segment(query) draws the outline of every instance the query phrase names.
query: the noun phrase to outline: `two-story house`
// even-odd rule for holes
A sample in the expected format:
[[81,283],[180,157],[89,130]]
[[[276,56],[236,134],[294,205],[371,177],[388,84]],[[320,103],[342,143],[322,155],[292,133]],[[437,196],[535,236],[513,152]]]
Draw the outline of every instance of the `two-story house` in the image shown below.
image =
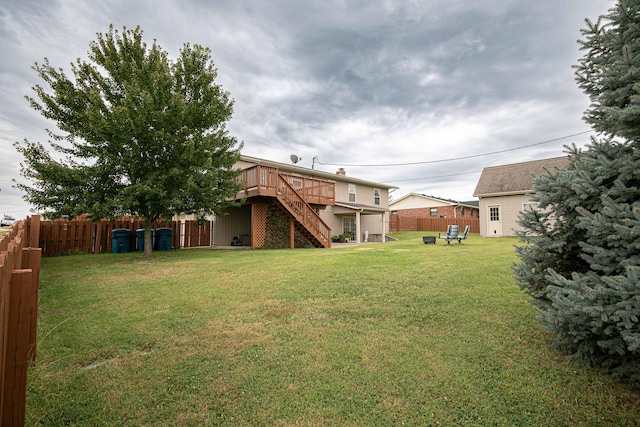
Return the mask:
[[349,177],[343,169],[331,173],[242,155],[235,167],[241,170],[239,180],[243,187],[235,197],[243,205],[228,210],[225,215],[215,217],[212,240],[215,246],[249,246],[253,248],[274,247],[331,247],[332,236],[340,235],[345,236],[347,240],[359,243],[363,241],[384,241],[389,229],[389,207],[388,196],[389,190],[397,187]]

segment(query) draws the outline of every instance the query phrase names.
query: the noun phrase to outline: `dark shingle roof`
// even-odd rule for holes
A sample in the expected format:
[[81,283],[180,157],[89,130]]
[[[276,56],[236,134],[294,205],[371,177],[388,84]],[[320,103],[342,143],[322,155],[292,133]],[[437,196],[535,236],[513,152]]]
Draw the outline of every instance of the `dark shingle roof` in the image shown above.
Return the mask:
[[475,197],[491,195],[497,195],[503,193],[524,193],[532,191],[532,186],[531,175],[540,175],[546,170],[552,171],[557,168],[562,169],[567,165],[569,160],[567,156],[553,158],[505,165],[488,167],[484,168],[473,195]]

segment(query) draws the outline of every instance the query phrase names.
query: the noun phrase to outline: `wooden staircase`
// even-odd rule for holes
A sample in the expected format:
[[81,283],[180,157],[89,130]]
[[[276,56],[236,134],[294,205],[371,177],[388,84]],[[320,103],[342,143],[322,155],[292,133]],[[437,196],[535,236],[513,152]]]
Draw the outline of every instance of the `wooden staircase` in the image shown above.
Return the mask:
[[293,218],[296,230],[306,237],[315,247],[321,247],[328,248],[331,246],[330,229],[317,213],[289,183],[283,174],[278,173],[277,192],[276,197],[279,203],[274,203],[274,205],[284,211]]

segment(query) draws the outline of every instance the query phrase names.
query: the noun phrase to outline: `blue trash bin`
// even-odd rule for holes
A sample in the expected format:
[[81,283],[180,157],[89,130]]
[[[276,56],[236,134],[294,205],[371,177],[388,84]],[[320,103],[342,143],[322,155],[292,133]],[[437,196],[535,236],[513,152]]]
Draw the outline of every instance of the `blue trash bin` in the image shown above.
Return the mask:
[[172,242],[171,243],[172,229],[170,228],[157,228],[155,231],[155,249],[162,251],[171,250]]
[[113,229],[112,232],[112,253],[125,253],[130,251],[130,230],[126,229]]
[[[137,244],[137,251],[142,252],[144,251],[144,233],[145,229],[141,228],[136,230]],[[152,249],[154,248],[155,239],[154,236],[154,229],[151,229]]]

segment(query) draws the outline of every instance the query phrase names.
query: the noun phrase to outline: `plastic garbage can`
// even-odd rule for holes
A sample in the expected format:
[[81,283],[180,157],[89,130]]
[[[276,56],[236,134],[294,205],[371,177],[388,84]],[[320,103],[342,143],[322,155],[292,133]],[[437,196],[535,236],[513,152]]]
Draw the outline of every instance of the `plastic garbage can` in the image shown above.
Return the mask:
[[130,251],[130,230],[126,229],[113,229],[112,232],[112,253],[125,253]]
[[[141,228],[136,230],[137,244],[137,251],[142,252],[144,251],[144,233],[145,229]],[[155,240],[155,230],[151,228],[151,241],[152,249],[154,249]]]
[[155,247],[157,250],[164,251],[171,250],[171,246],[172,246],[171,242],[172,230],[171,228],[157,228],[155,231]]
[[[144,250],[144,228],[142,228],[136,230],[136,239],[137,251],[139,252],[143,252]],[[153,234],[153,229],[152,232]]]

